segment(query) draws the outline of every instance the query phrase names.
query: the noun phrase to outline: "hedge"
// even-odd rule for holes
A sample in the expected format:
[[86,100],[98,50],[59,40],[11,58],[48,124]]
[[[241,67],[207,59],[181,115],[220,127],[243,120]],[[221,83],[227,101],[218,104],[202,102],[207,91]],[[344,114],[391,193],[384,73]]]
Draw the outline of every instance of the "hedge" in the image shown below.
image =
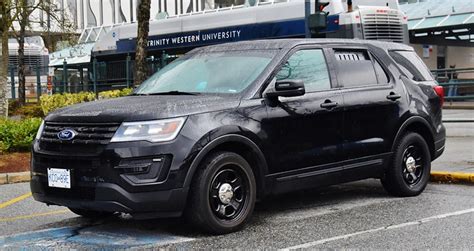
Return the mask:
[[[45,95],[40,97],[40,106],[36,105],[30,105],[22,107],[16,107],[12,104],[11,108],[15,112],[10,115],[21,115],[27,118],[22,120],[0,119],[0,153],[19,151],[29,151],[40,125],[42,120],[41,118],[35,118],[36,116],[41,117],[50,112],[59,108],[74,104],[96,100],[96,95],[92,92],[82,92],[74,94],[69,93],[61,94],[56,94],[49,96]],[[103,99],[114,98],[129,95],[132,91],[131,87],[121,90],[116,90],[100,92],[99,95],[99,99]]]
[[0,152],[25,151],[30,151],[31,144],[35,137],[41,123],[42,119],[40,118],[29,118],[22,120],[0,119]]
[[[40,101],[41,109],[45,115],[54,110],[67,106],[79,103],[87,102],[96,100],[96,95],[92,92],[81,92],[79,93],[67,93],[61,94],[45,95],[41,96]],[[128,95],[132,93],[133,88],[124,88],[126,89],[119,90],[103,91],[98,94],[99,99],[104,99],[120,97]]]

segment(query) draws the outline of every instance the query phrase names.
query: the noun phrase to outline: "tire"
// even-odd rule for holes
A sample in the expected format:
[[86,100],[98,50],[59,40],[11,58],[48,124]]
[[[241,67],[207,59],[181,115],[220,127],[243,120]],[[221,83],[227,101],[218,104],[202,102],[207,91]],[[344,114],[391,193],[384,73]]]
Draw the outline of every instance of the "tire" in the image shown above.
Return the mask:
[[431,157],[428,145],[422,136],[413,132],[409,132],[397,141],[393,154],[390,167],[386,170],[385,177],[381,180],[384,188],[391,195],[402,197],[416,196],[424,191],[430,178],[431,162]]
[[76,214],[89,219],[98,219],[107,217],[112,215],[115,213],[109,212],[98,211],[82,209],[74,208],[69,208],[69,210]]
[[214,234],[224,234],[236,231],[242,228],[250,218],[253,211],[256,199],[256,181],[252,170],[248,162],[241,156],[235,153],[229,152],[216,152],[211,154],[202,162],[193,179],[190,189],[190,197],[185,212],[186,218],[195,226],[207,232]]

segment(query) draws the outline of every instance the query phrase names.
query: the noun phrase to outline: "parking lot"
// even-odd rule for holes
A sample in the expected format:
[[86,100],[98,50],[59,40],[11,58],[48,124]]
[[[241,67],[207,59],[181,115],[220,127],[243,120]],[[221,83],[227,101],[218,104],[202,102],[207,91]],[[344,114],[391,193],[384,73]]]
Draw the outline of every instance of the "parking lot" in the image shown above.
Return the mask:
[[[123,215],[97,221],[87,221],[69,212],[65,208],[52,206],[48,207],[36,202],[30,197],[0,209],[0,236],[0,248],[36,247],[41,248],[77,248],[84,249],[107,248],[182,248],[319,248],[374,248],[381,249],[390,248],[405,249],[436,248],[457,249],[474,247],[472,236],[474,229],[474,186],[439,184],[430,184],[425,192],[419,197],[407,198],[395,198],[387,195],[376,180],[330,187],[322,190],[306,191],[268,199],[259,203],[250,224],[241,232],[220,236],[206,236],[188,226],[181,219],[137,221]],[[29,193],[28,183],[2,186],[2,202],[19,195]]]

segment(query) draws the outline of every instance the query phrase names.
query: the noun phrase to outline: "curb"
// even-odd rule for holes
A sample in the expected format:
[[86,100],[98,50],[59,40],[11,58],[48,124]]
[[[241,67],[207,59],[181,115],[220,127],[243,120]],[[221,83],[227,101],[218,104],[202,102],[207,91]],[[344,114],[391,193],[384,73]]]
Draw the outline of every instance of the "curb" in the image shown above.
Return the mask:
[[0,174],[0,185],[5,184],[10,184],[24,182],[28,182],[31,180],[31,176],[30,172],[17,172],[15,173],[4,173]]
[[432,173],[431,171],[431,176],[430,181],[433,182],[440,182],[459,183],[469,183],[474,184],[474,173],[469,173],[453,172],[433,171]]
[[474,108],[474,103],[469,103],[455,102],[457,103],[451,102],[445,102],[444,106],[443,104],[443,109],[460,110],[458,109],[467,110],[473,110]]

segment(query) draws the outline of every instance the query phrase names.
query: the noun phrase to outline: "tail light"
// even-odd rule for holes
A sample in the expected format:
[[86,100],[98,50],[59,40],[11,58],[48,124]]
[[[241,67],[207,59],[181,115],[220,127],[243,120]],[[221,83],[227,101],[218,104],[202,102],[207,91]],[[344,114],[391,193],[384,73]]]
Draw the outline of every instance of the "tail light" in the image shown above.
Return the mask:
[[443,106],[445,97],[444,88],[441,86],[438,85],[434,87],[434,90],[437,95],[440,99],[440,105]]

